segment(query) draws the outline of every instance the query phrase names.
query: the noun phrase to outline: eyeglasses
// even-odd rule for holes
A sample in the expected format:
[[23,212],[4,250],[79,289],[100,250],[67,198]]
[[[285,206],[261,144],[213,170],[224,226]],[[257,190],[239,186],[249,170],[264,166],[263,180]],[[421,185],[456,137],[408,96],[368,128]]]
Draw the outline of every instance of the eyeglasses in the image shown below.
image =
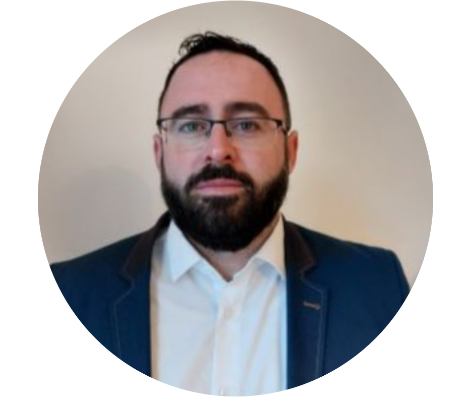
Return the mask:
[[185,149],[197,149],[203,147],[206,143],[211,134],[214,124],[221,124],[224,128],[233,145],[239,148],[260,148],[270,143],[274,135],[281,130],[286,133],[283,121],[276,119],[264,117],[246,117],[244,118],[235,118],[224,120],[214,120],[202,118],[163,118],[156,121],[161,134],[165,133],[168,140],[175,145]]

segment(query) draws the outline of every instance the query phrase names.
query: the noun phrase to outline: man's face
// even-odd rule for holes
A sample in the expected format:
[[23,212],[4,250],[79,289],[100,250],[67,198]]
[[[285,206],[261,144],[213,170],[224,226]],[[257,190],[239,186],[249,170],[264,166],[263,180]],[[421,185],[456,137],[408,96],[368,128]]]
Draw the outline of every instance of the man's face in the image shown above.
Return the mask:
[[[161,174],[161,184],[164,197],[175,221],[184,233],[200,244],[213,250],[236,251],[248,245],[275,217],[286,193],[289,174],[295,166],[297,147],[297,134],[292,132],[286,139],[283,132],[279,130],[272,137],[268,144],[260,148],[237,147],[226,134],[223,125],[215,124],[204,146],[196,149],[185,149],[174,145],[169,138],[155,137],[154,149],[157,164]],[[161,106],[160,117],[165,118],[180,115],[183,109],[185,117],[198,117],[219,120],[240,117],[268,117],[285,120],[283,105],[280,93],[268,71],[259,63],[245,56],[227,52],[212,52],[194,57],[179,67],[172,78]]]

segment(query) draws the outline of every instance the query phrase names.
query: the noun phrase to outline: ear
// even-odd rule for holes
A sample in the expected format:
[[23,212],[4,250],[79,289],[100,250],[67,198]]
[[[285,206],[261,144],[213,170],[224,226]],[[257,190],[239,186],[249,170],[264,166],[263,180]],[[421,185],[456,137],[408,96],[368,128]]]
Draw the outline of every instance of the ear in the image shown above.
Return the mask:
[[295,167],[297,159],[298,145],[299,144],[298,133],[297,131],[292,131],[288,136],[286,139],[286,144],[287,148],[286,150],[288,154],[288,163],[289,173],[292,173]]
[[159,171],[161,171],[161,167],[163,156],[162,158],[163,152],[163,139],[161,135],[156,133],[153,137],[153,150],[156,164]]

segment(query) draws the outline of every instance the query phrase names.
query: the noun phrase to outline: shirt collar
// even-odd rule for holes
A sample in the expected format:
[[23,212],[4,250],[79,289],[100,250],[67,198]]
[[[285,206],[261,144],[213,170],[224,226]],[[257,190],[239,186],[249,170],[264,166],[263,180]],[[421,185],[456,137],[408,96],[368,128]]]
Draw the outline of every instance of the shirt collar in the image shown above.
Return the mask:
[[285,259],[284,236],[284,228],[282,218],[279,218],[273,231],[267,240],[259,250],[253,256],[251,260],[259,260],[268,264],[275,269],[282,278],[285,278]]
[[[162,259],[164,266],[168,268],[169,275],[172,281],[176,281],[188,271],[199,263],[205,261],[202,257],[187,239],[177,225],[171,220],[166,236]],[[252,257],[247,264],[246,267],[251,263],[260,261],[269,265],[274,268],[281,277],[285,279],[284,238],[284,230],[282,218],[278,218],[278,221],[272,233],[259,250]]]
[[167,267],[172,281],[176,281],[190,269],[199,262],[203,260],[201,256],[186,238],[174,221],[171,221],[166,236],[166,242],[163,254],[163,265]]

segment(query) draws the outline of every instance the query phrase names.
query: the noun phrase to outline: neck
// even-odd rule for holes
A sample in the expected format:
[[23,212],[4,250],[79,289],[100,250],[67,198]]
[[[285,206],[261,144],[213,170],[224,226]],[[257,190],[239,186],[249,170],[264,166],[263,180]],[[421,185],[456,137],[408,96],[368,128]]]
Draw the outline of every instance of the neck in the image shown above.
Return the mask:
[[199,243],[193,242],[192,243],[199,252],[218,272],[222,277],[228,281],[232,280],[233,276],[243,268],[254,254],[256,253],[271,235],[280,218],[280,214],[278,213],[271,223],[263,229],[261,233],[256,237],[252,241],[248,246],[240,250],[234,252],[224,251],[214,251],[198,244]]

